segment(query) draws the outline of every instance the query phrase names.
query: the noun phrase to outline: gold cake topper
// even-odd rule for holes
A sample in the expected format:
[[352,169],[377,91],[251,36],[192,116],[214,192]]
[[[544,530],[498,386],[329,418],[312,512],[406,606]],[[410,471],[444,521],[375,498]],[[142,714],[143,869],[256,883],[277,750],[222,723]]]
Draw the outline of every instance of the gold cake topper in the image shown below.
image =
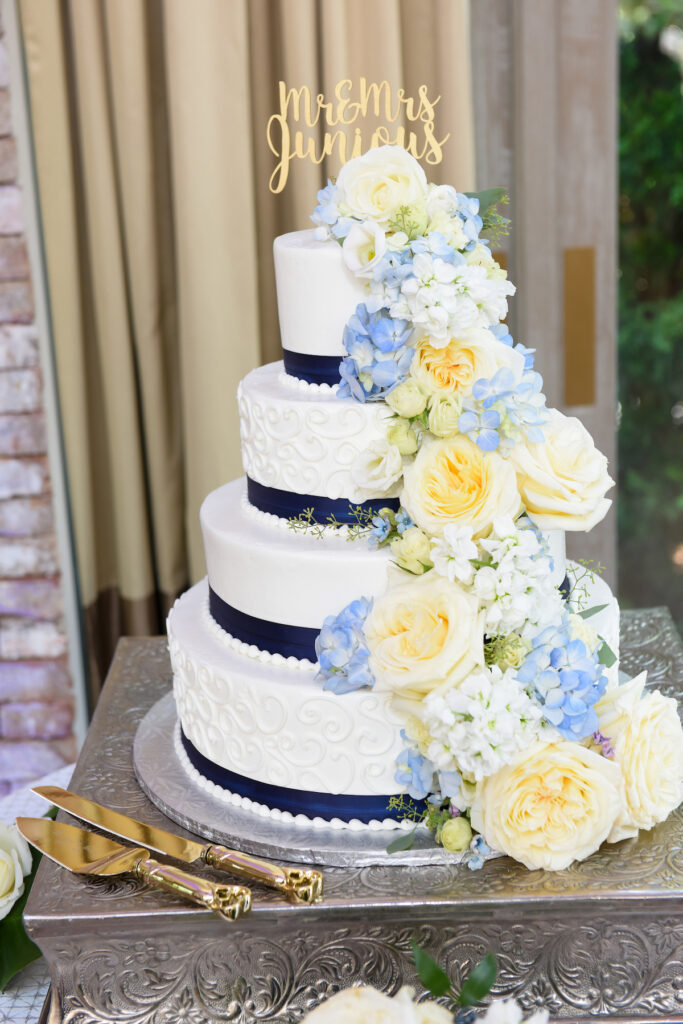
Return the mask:
[[[435,109],[441,97],[430,99],[427,85],[418,86],[417,97],[407,96],[403,87],[393,90],[386,79],[377,84],[361,77],[356,88],[352,79],[342,79],[336,85],[330,100],[322,92],[314,96],[308,87],[288,88],[284,81],[279,81],[279,110],[269,118],[266,131],[268,146],[278,160],[269,180],[270,191],[277,194],[286,187],[291,161],[299,158],[319,164],[328,156],[336,153],[341,165],[371,148],[387,144],[402,146],[415,157],[433,165],[442,162],[442,149],[450,134],[438,139],[435,133]],[[382,122],[370,131],[355,123],[369,114]],[[344,130],[355,124],[354,132]],[[409,126],[396,123],[404,119]]]

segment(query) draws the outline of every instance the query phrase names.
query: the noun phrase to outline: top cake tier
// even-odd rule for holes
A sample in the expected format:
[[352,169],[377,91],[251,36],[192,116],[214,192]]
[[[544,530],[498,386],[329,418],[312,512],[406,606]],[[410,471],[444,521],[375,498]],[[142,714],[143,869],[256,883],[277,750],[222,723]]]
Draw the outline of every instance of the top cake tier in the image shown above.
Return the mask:
[[339,362],[344,355],[343,336],[345,326],[357,305],[367,298],[366,282],[352,273],[344,263],[341,246],[333,241],[317,241],[314,229],[289,233],[275,238],[274,257],[280,330],[286,371],[307,380],[306,371],[314,357],[317,361],[315,369],[319,381],[321,372],[329,371],[329,383],[339,383]]

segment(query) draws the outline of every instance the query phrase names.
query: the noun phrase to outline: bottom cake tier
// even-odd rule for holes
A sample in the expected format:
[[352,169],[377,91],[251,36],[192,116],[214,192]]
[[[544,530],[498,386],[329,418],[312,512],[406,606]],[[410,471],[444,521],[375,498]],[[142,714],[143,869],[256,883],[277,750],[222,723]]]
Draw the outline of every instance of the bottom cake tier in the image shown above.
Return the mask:
[[[341,827],[352,822],[381,827],[396,827],[400,813],[389,809],[390,799],[404,789],[395,779],[396,759],[406,745],[401,733],[406,721],[393,707],[391,693],[365,689],[339,695],[324,691],[316,678],[316,665],[264,652],[233,639],[210,616],[208,582],[204,580],[179,598],[168,617],[168,631],[174,690],[180,724],[179,754],[188,771],[230,802],[259,807],[260,813],[300,815],[308,820],[334,821]],[[602,606],[590,623],[618,654],[619,607],[607,584],[597,577],[590,582],[590,606]],[[616,680],[618,662],[608,672]]]

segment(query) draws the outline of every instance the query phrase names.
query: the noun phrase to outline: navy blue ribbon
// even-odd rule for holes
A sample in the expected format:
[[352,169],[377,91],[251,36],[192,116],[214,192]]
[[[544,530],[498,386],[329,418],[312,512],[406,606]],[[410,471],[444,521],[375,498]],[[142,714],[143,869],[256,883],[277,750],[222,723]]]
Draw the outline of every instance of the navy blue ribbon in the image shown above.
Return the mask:
[[[338,818],[345,821],[357,819],[364,823],[387,818],[400,819],[404,813],[389,808],[389,796],[370,797],[354,795],[339,795],[305,791],[258,782],[239,775],[217,765],[199,752],[181,730],[181,740],[185,751],[192,765],[206,778],[225,789],[259,803],[291,813],[327,819]],[[413,801],[421,812],[426,808],[426,801]]]
[[323,524],[327,523],[329,517],[334,516],[339,524],[356,524],[359,518],[350,510],[359,508],[374,515],[382,508],[386,507],[398,512],[400,505],[399,498],[377,498],[355,504],[348,499],[333,499],[317,495],[300,494],[263,485],[247,476],[247,493],[250,504],[262,511],[270,513],[282,518],[297,517],[306,510],[313,509],[312,517],[315,522]]
[[255,645],[262,650],[300,659],[316,660],[315,641],[319,634],[320,629],[282,624],[248,615],[227,603],[209,586],[209,608],[211,616],[223,629],[234,637],[246,643]]
[[284,365],[286,373],[290,375],[313,384],[327,384],[331,386],[341,382],[339,367],[342,360],[342,356],[326,356],[305,354],[283,348]]
[[558,588],[564,600],[568,601],[570,596],[571,590],[571,584],[568,575],[565,575],[564,579]]

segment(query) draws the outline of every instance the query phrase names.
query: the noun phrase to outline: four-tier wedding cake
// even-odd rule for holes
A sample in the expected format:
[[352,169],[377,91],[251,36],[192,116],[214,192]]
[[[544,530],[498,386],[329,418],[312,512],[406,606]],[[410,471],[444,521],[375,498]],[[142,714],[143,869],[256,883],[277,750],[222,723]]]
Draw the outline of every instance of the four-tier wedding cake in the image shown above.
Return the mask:
[[513,288],[488,245],[507,225],[497,208],[498,192],[472,196],[428,183],[419,163],[401,148],[384,146],[349,162],[319,196],[312,229],[276,238],[274,256],[284,361],[254,369],[240,384],[238,395],[245,476],[209,494],[200,510],[208,577],[180,598],[169,616],[168,630],[179,722],[178,753],[195,779],[257,813],[344,828],[431,828],[437,840],[476,866],[489,849],[511,855],[531,867],[559,868],[662,820],[683,799],[683,735],[674,701],[644,689],[644,678],[618,685],[618,604],[593,568],[565,561],[564,531],[591,529],[609,509],[607,461],[579,421],[547,407],[531,350],[514,343],[504,322]]

